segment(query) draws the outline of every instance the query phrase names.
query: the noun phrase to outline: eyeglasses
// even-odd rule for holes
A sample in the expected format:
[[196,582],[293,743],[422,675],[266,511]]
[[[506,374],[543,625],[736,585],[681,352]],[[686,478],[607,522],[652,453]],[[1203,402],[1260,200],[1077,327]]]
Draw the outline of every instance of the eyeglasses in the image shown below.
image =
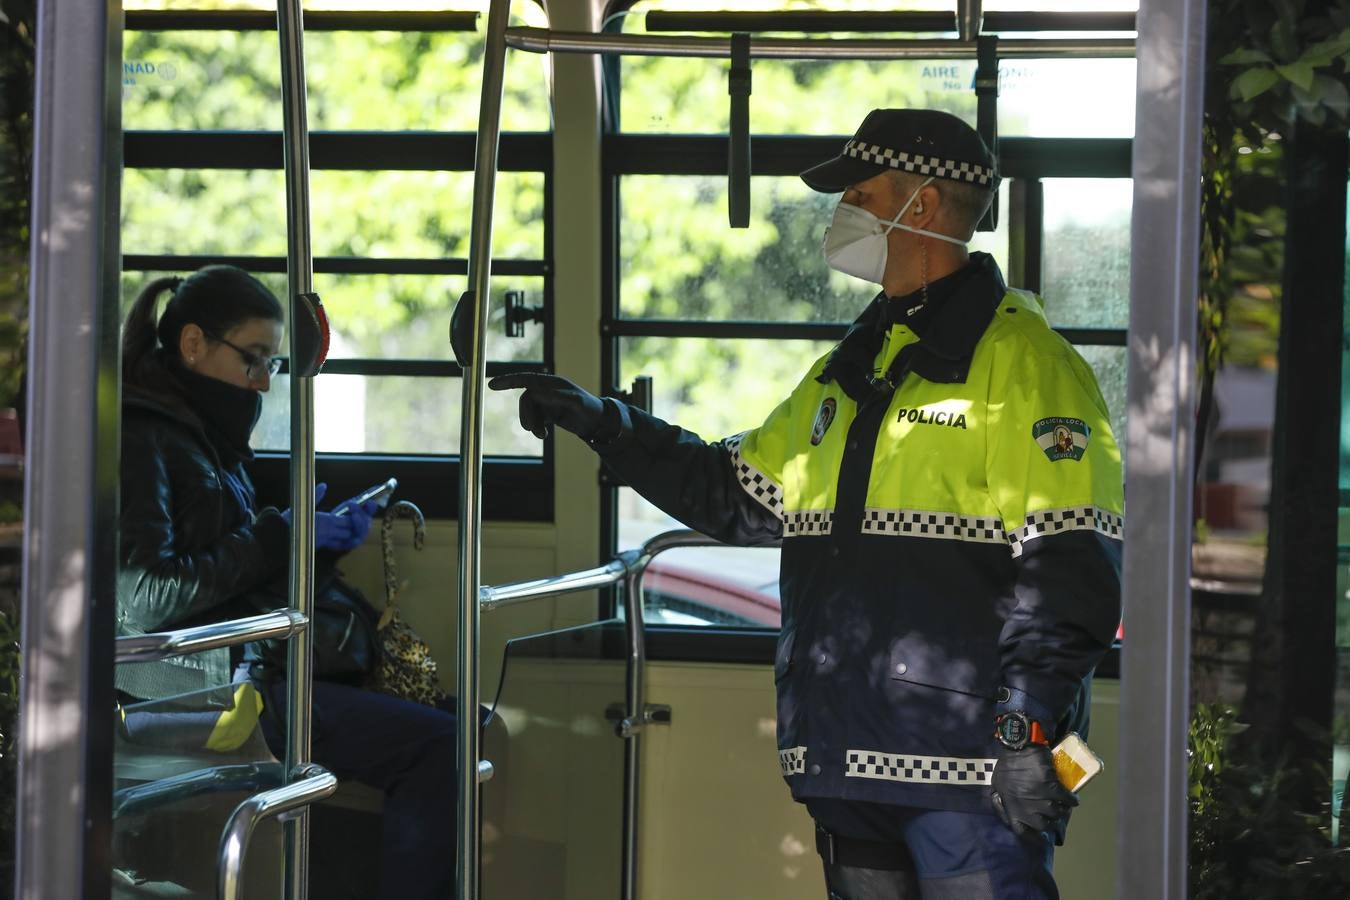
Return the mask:
[[222,337],[207,335],[210,339],[226,345],[238,353],[241,358],[246,364],[246,376],[252,381],[260,381],[265,377],[274,377],[279,371],[283,361],[284,357],[268,357],[255,354],[236,345]]

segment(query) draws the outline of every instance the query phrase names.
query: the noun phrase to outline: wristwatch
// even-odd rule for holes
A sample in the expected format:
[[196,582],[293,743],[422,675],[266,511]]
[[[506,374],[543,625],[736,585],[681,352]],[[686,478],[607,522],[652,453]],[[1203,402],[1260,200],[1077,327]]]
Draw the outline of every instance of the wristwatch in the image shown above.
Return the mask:
[[1000,714],[995,720],[995,736],[1001,745],[1012,750],[1022,750],[1029,744],[1039,744],[1048,746],[1049,742],[1042,727],[1039,722],[1029,717],[1025,712],[1019,710]]

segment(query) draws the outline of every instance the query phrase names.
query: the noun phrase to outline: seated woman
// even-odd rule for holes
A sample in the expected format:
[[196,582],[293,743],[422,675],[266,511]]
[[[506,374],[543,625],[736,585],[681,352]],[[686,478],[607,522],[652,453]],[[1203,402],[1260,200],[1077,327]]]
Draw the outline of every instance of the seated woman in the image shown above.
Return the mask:
[[[150,282],[132,306],[124,331],[120,565],[117,598],[118,633],[143,633],[246,616],[283,605],[290,550],[289,512],[257,508],[254,490],[243,465],[254,457],[248,442],[279,360],[284,314],[278,299],[256,278],[232,266],[210,266],[185,279],[163,278]],[[345,684],[314,680],[312,759],[338,776],[375,786],[385,793],[381,855],[381,897],[405,900],[450,896],[455,868],[456,718],[452,713]],[[163,662],[119,667],[118,689],[137,698],[160,697],[249,678],[265,699],[261,726],[272,753],[284,758],[285,654],[253,643],[235,651],[210,651]],[[343,515],[316,511],[316,547],[339,554],[354,548],[367,536],[374,503],[365,507],[349,504]],[[156,317],[157,301],[171,291],[162,315]]]

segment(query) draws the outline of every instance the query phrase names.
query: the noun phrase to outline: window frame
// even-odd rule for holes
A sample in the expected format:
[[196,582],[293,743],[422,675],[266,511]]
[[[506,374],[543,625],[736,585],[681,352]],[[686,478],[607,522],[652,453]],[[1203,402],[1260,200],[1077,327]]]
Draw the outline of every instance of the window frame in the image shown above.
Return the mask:
[[[726,177],[730,138],[728,134],[623,133],[618,114],[622,88],[619,56],[606,57],[602,146],[602,252],[601,387],[607,394],[624,395],[627,386],[619,384],[621,338],[637,337],[781,340],[788,339],[841,340],[849,322],[693,321],[625,318],[620,310],[621,181],[627,175],[678,175]],[[1044,233],[1043,180],[1069,178],[1130,179],[1133,138],[1039,138],[1018,136],[999,139],[999,154],[1003,178],[1009,182],[1009,208],[1000,212],[1009,219],[1009,282],[1038,293],[1042,288]],[[852,135],[807,136],[752,133],[753,175],[792,177],[836,152]],[[732,632],[743,635],[746,630],[711,626],[656,626],[648,631],[671,632],[671,640],[683,648],[680,659],[708,653],[707,641],[724,644]],[[627,485],[606,469],[602,469],[600,546],[612,554],[627,548],[617,546],[619,528],[618,489]],[[1075,346],[1128,346],[1128,328],[1058,328],[1054,329]],[[611,4],[604,19],[613,31],[620,28],[618,14],[634,6],[634,0]],[[1118,646],[1098,668],[1102,677],[1119,677]],[[615,616],[619,610],[612,591],[601,613]],[[753,641],[753,656],[761,661],[763,647]],[[733,640],[738,648],[745,642],[739,636]],[[730,645],[723,649],[737,655]]]

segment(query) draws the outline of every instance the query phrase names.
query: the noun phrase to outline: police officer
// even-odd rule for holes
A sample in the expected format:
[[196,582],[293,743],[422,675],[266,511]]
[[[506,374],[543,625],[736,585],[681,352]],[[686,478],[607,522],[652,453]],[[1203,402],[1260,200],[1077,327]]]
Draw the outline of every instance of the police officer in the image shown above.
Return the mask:
[[1118,622],[1123,499],[1120,455],[1093,371],[1049,326],[1037,296],[1007,287],[993,258],[965,248],[999,184],[994,157],[974,130],[953,115],[931,110],[874,110],[837,156],[802,173],[813,190],[844,194],[823,237],[827,264],[883,288],[834,349],[821,358],[759,428],[713,443],[610,398],[599,399],[557,375],[521,374],[495,378],[492,389],[521,389],[521,425],[542,438],[554,424],[589,441],[611,469],[657,506],[691,527],[728,543],[753,544],[782,539],[782,625],[775,664],[780,765],[793,794],[813,815],[831,899],[1057,898],[1050,857],[1076,798],[1058,783],[1049,747],[1067,731],[1085,732],[1090,674],[1110,645]]

